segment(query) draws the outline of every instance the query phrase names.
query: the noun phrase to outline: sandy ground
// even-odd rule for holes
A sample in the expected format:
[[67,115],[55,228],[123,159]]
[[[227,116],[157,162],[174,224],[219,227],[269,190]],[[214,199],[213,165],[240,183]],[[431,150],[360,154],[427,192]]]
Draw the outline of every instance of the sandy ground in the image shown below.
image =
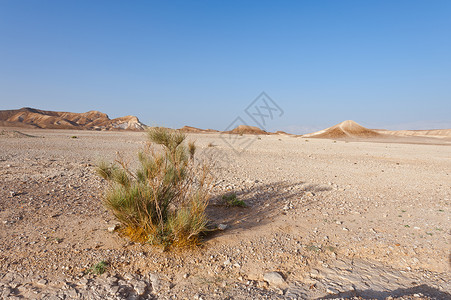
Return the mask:
[[[138,299],[300,299],[354,297],[382,299],[393,297],[451,299],[450,271],[451,145],[391,143],[313,139],[285,136],[264,136],[213,134],[189,134],[189,138],[196,141],[201,159],[213,159],[214,188],[208,213],[213,223],[229,225],[227,229],[205,238],[202,248],[180,252],[164,252],[159,248],[132,243],[107,229],[117,223],[101,204],[101,196],[106,184],[94,174],[94,165],[102,159],[113,160],[118,150],[131,161],[145,142],[145,134],[137,132],[107,132],[19,129],[3,128],[0,135],[0,296],[6,299],[17,297],[33,298]],[[222,205],[221,195],[233,191],[247,204],[247,208],[232,208]],[[107,271],[102,277],[87,273],[90,267],[101,260],[108,261]]]

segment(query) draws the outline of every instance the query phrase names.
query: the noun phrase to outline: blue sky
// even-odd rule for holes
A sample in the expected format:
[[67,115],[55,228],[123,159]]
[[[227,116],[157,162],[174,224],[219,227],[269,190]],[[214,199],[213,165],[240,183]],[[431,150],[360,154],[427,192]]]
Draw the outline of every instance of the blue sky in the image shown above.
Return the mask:
[[352,119],[370,128],[415,129],[451,127],[451,1],[231,1],[32,1],[0,0],[0,109],[14,109],[26,106],[48,110],[79,112],[99,110],[113,117],[136,115],[146,124],[178,128],[184,125],[223,130],[239,115],[250,125],[255,125],[243,110],[264,90],[284,111],[283,115],[267,122],[266,129],[302,133],[327,127],[347,119]]

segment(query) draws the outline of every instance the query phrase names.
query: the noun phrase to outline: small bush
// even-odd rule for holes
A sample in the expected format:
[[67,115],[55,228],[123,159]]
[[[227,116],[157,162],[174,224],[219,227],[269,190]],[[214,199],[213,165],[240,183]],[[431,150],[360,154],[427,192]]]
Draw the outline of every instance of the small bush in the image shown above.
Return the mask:
[[222,198],[226,203],[228,206],[237,207],[246,207],[246,205],[244,201],[238,199],[235,193],[227,195],[225,195],[222,196]]
[[205,212],[208,201],[210,184],[208,168],[204,165],[196,165],[194,158],[196,147],[194,143],[185,144],[185,134],[176,131],[159,127],[148,130],[149,146],[138,155],[139,163],[137,170],[133,171],[121,160],[113,164],[99,163],[97,173],[109,182],[103,201],[105,206],[110,210],[121,224],[121,232],[137,242],[146,242],[167,247],[174,245],[181,246],[198,244],[199,240],[199,234],[206,230],[207,218]]
[[71,136],[72,139],[77,139],[79,137],[75,136]]
[[108,263],[104,261],[100,261],[100,262],[92,266],[89,270],[90,273],[93,273],[97,275],[102,275],[106,270],[106,266],[107,268]]

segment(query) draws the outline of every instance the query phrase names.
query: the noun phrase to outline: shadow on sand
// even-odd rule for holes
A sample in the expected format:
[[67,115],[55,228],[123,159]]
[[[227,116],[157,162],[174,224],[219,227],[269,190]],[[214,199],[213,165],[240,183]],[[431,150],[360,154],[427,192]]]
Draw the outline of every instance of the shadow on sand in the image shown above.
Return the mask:
[[[274,183],[257,185],[243,191],[233,191],[215,196],[211,199],[210,204],[207,208],[207,214],[209,219],[215,224],[226,224],[232,229],[248,229],[270,223],[278,215],[285,214],[284,207],[290,208],[311,207],[318,201],[314,195],[325,191],[332,190],[329,186],[313,184],[308,184],[304,182],[300,182],[296,184],[290,184],[286,182],[278,182]],[[222,195],[236,193],[237,198],[244,201],[247,207],[234,207],[228,206],[222,198]],[[222,233],[217,231],[215,233],[208,235],[207,240],[213,236]]]
[[404,300],[405,299],[428,299],[447,300],[451,299],[451,294],[423,284],[414,287],[408,288],[402,288],[391,291],[358,290],[352,291],[344,292],[337,294],[330,295],[316,299],[331,299],[342,298],[347,299],[351,298],[360,299],[385,299],[389,297],[401,297],[405,296]]

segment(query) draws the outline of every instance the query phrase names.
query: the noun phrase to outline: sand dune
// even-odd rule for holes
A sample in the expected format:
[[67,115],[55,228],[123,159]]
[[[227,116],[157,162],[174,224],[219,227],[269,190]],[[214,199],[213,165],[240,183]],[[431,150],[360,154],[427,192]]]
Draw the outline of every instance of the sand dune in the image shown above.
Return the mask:
[[370,129],[366,128],[355,122],[351,120],[347,120],[336,125],[317,132],[312,133],[304,135],[302,137],[325,138],[359,138],[378,137],[382,137],[382,134]]
[[128,116],[112,119],[109,118],[107,114],[97,111],[91,111],[84,113],[58,112],[52,111],[46,111],[30,108],[23,108],[16,110],[6,110],[0,111],[0,126],[17,127],[45,128],[48,129],[76,129],[99,130],[118,130],[122,129],[127,130],[143,130],[146,126],[141,123],[137,117],[133,116]]

